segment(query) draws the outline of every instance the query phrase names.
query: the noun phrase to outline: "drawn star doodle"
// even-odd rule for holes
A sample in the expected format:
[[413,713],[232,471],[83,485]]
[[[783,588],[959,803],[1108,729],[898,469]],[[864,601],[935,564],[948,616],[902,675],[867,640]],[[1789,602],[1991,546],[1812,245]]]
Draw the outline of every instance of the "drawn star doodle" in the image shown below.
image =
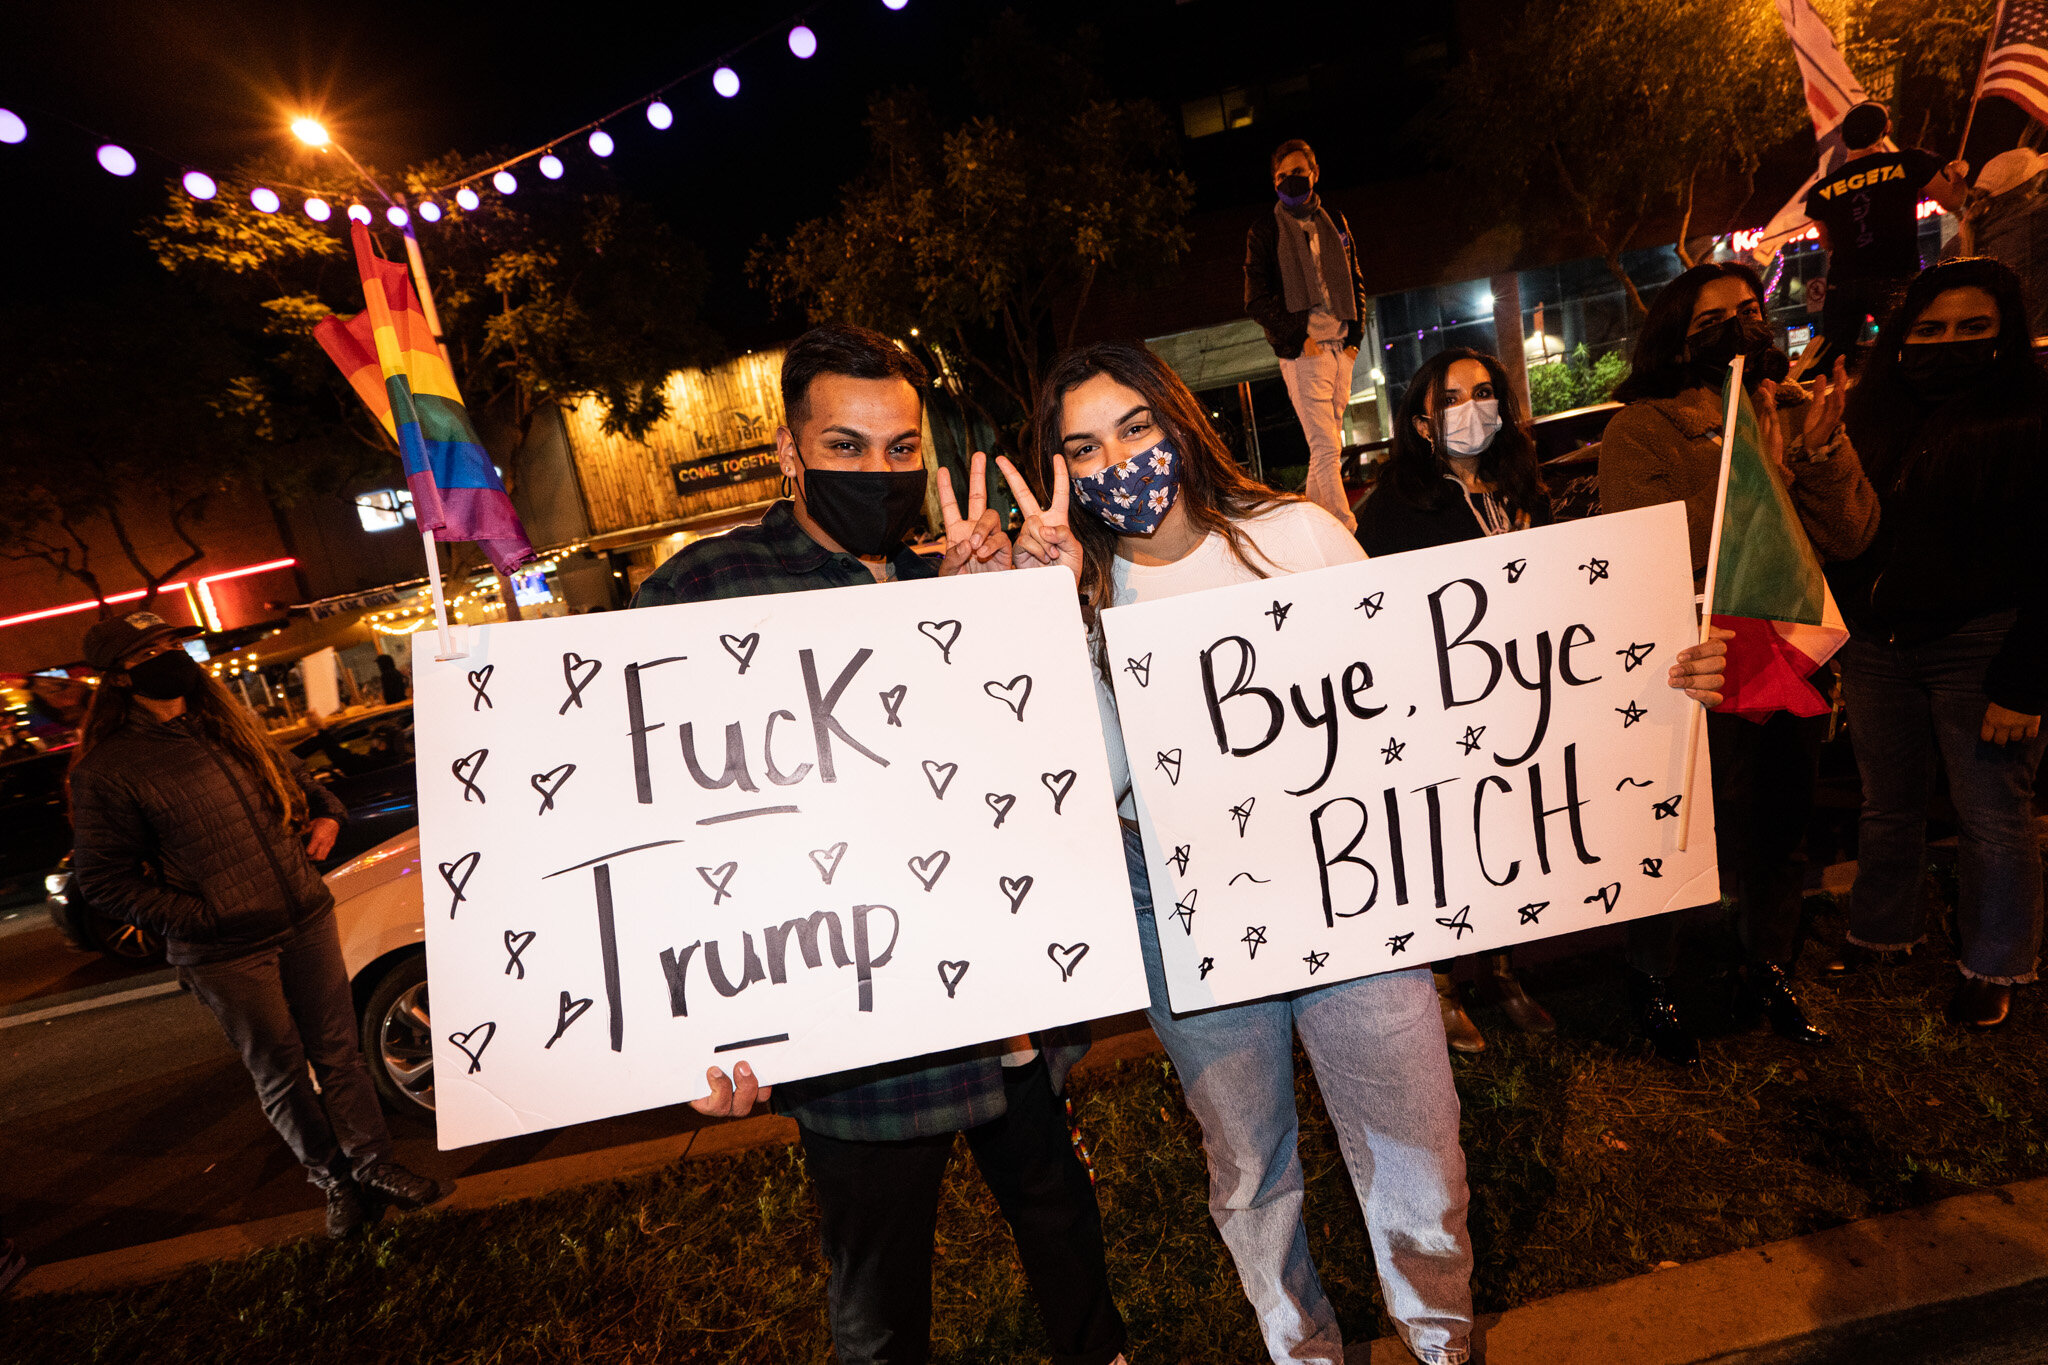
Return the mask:
[[1481,748],[1481,739],[1487,727],[1481,725],[1467,727],[1463,736],[1455,742],[1460,745],[1464,754],[1469,755]]
[[1373,619],[1383,608],[1384,592],[1376,592],[1362,599],[1355,609],[1365,611],[1368,620]]
[[1210,971],[1214,968],[1214,958],[1205,956],[1198,965],[1199,979],[1205,980]]
[[1148,652],[1141,658],[1127,658],[1125,669],[1141,687],[1148,687],[1152,661],[1152,653]]
[[1649,643],[1632,643],[1625,648],[1614,652],[1623,659],[1625,673],[1632,672],[1647,661],[1655,647],[1654,641]]
[[1647,715],[1647,711],[1637,706],[1634,700],[1631,700],[1626,708],[1614,708],[1617,714],[1623,715],[1624,721],[1624,729],[1630,728]]
[[1587,571],[1589,575],[1589,584],[1609,577],[1609,561],[1594,556],[1589,563],[1580,565],[1580,568]]
[[1454,931],[1454,941],[1461,941],[1464,933],[1475,931],[1475,927],[1469,921],[1471,907],[1467,904],[1450,917],[1437,917],[1435,923]]
[[1236,820],[1241,838],[1243,837],[1255,803],[1256,797],[1248,797],[1240,804],[1231,808],[1229,814]]
[[1302,959],[1308,965],[1309,975],[1313,976],[1326,964],[1329,956],[1328,951],[1312,951]]
[[1188,864],[1191,857],[1191,845],[1176,845],[1173,852],[1165,861],[1169,864],[1175,866],[1176,876],[1185,876]]
[[1275,599],[1270,610],[1260,614],[1268,615],[1273,619],[1276,632],[1280,630],[1288,614],[1291,610],[1291,603],[1284,604]]
[[1519,924],[1539,924],[1541,912],[1549,907],[1550,902],[1544,901],[1526,904],[1518,908],[1518,913],[1520,917]]
[[1191,937],[1192,933],[1192,918],[1196,910],[1196,902],[1198,895],[1198,889],[1190,889],[1187,894],[1178,901],[1170,913],[1171,917],[1181,922],[1185,933]]
[[1386,765],[1398,761],[1403,761],[1402,751],[1405,747],[1405,743],[1390,737],[1385,746],[1381,751]]
[[1413,931],[1406,933],[1393,935],[1387,940],[1390,950],[1390,955],[1398,955],[1405,951],[1414,935]]
[[1654,857],[1644,857],[1641,864],[1644,875],[1651,878],[1661,878],[1662,859]]
[[1527,559],[1516,559],[1503,566],[1507,574],[1507,581],[1511,584],[1517,583],[1527,568]]
[[1678,808],[1682,798],[1682,793],[1670,797],[1663,801],[1655,803],[1653,807],[1656,821],[1670,818],[1677,818],[1679,813]]
[[1257,947],[1266,944],[1265,926],[1248,926],[1245,935],[1239,940],[1248,946],[1250,959],[1255,959]]
[[1599,888],[1595,893],[1584,898],[1584,903],[1590,904],[1597,901],[1603,904],[1603,913],[1611,914],[1618,905],[1621,893],[1621,886],[1618,881]]

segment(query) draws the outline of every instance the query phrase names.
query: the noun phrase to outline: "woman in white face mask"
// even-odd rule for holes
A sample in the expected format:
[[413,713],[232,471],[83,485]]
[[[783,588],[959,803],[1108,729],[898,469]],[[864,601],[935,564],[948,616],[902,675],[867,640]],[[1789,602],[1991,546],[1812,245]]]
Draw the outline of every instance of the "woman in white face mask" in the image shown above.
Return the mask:
[[[1377,488],[1358,509],[1357,540],[1374,557],[1550,524],[1554,518],[1538,466],[1535,447],[1498,358],[1459,347],[1433,356],[1413,375],[1402,400],[1389,461]],[[1509,951],[1483,955],[1479,977],[1518,1029],[1547,1034],[1556,1026],[1547,1011],[1524,990],[1514,973]],[[1484,1051],[1485,1039],[1464,1008],[1452,975],[1455,959],[1432,963],[1446,1036],[1453,1050],[1469,1053]]]

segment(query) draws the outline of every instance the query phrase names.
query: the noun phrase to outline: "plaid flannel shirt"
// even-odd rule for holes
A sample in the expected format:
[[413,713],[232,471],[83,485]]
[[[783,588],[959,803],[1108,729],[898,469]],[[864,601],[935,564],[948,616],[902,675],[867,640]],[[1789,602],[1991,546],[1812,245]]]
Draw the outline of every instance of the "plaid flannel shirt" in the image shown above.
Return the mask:
[[[793,1082],[776,1087],[775,1108],[817,1133],[848,1141],[891,1141],[958,1131],[989,1122],[1007,1112],[1001,1058],[1005,1043],[992,1043]],[[789,500],[775,502],[760,523],[694,542],[661,565],[638,587],[631,604],[633,608],[870,584],[876,580],[860,559],[820,547],[798,526]],[[1056,1092],[1072,1065],[1087,1050],[1088,1030],[1082,1025],[1033,1037],[1044,1053]],[[889,560],[898,580],[936,577],[936,567],[905,547]]]

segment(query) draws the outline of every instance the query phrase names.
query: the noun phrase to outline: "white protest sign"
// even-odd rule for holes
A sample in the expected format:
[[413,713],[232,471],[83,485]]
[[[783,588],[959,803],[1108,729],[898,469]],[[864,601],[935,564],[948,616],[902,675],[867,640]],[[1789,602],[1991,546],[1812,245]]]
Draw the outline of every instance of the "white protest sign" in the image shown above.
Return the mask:
[[1690,701],[1665,681],[1673,656],[1698,637],[1683,506],[1677,503],[1108,610],[1103,622],[1141,819],[1171,1003],[1176,1012],[1237,1002],[1712,901],[1718,896],[1708,765],[1702,740],[1688,852],[1676,849]]
[[440,1146],[448,1148],[703,1096],[705,1068],[745,1060],[769,1084],[975,1044],[1143,1007],[1147,994],[1087,653],[1070,573],[1048,569],[748,598],[471,628],[465,658],[443,662],[416,650],[422,855]]

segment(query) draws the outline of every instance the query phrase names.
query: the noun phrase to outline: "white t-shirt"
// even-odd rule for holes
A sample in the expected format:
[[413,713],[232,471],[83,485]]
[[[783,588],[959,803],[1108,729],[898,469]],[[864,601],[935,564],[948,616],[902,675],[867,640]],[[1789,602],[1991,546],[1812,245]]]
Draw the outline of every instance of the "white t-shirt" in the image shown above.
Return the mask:
[[[1362,560],[1367,557],[1351,534],[1322,507],[1305,501],[1284,502],[1238,524],[1253,560],[1268,578]],[[1192,552],[1170,565],[1142,566],[1120,558],[1115,560],[1112,605],[1121,606],[1256,580],[1262,575],[1239,560],[1222,533],[1211,533]],[[1135,800],[1130,794],[1131,779],[1112,690],[1098,668],[1096,683],[1113,789],[1119,793],[1119,814],[1135,820]]]

